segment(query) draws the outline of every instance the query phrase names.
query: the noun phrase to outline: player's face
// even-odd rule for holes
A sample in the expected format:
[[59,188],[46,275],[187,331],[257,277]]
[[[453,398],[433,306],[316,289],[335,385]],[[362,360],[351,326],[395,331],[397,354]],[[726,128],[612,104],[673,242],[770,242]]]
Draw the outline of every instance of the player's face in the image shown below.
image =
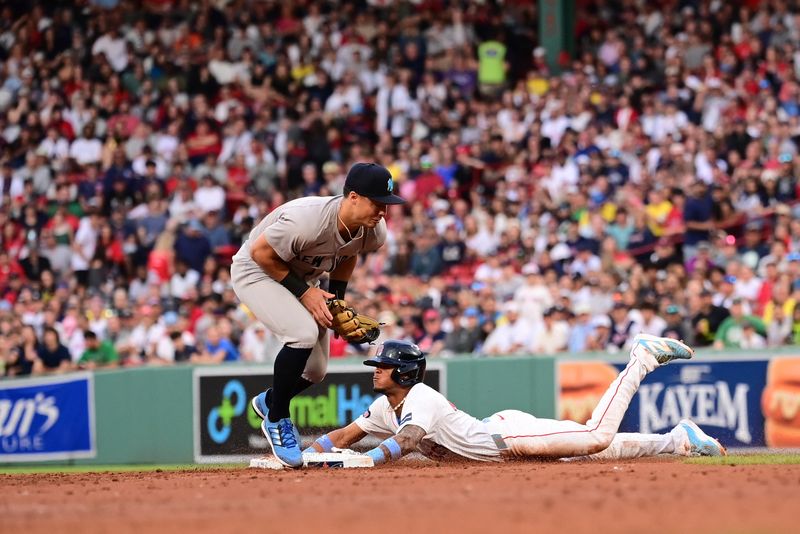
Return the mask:
[[356,205],[355,214],[358,224],[370,228],[374,228],[386,214],[386,205],[381,203],[376,202],[369,198],[359,195]]
[[373,377],[373,390],[377,393],[383,393],[392,388],[395,384],[391,377],[392,372],[394,368],[390,366],[379,366],[374,368]]

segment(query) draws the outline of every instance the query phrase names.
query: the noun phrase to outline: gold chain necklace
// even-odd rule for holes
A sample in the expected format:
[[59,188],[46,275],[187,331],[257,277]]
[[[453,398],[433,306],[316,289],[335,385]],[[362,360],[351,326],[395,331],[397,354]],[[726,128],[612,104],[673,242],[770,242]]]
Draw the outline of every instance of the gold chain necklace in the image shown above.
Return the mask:
[[344,227],[347,232],[350,241],[354,240],[353,239],[353,237],[349,229],[345,223],[343,221],[340,215],[337,212],[337,217],[339,221]]
[[396,406],[392,407],[392,411],[394,412],[395,411],[403,405],[406,399],[407,398],[403,398]]

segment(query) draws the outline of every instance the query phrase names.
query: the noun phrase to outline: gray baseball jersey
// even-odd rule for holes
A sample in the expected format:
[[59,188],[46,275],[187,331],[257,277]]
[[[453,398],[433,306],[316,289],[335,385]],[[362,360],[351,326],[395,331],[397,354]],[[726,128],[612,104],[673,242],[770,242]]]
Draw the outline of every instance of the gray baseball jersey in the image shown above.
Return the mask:
[[386,240],[386,223],[382,220],[374,229],[361,228],[351,241],[346,243],[338,232],[337,217],[343,196],[332,197],[307,197],[291,201],[279,207],[267,216],[255,227],[234,257],[231,267],[232,285],[239,299],[257,319],[266,325],[282,344],[297,348],[313,348],[302,376],[313,383],[321,382],[326,373],[330,347],[328,329],[319,326],[305,307],[286,288],[271,278],[251,257],[251,242],[264,237],[281,258],[289,264],[291,270],[311,285],[315,285],[322,274],[333,269],[343,261],[359,254],[377,250]]
[[266,216],[251,232],[248,238],[234,257],[234,261],[252,261],[250,243],[263,235],[281,258],[289,264],[291,270],[308,282],[315,283],[324,272],[330,272],[342,262],[356,255],[377,250],[384,244],[387,232],[384,219],[373,229],[361,227],[351,241],[345,242],[338,230],[337,217],[343,196],[334,197],[304,197],[285,203]]

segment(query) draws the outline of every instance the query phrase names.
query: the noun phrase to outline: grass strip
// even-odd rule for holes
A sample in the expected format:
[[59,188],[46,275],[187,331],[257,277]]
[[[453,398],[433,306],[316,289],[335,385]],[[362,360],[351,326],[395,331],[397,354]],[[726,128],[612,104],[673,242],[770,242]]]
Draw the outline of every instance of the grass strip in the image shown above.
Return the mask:
[[730,466],[741,465],[789,465],[800,464],[800,454],[794,453],[755,453],[751,454],[738,454],[721,457],[696,457],[685,460],[688,463],[702,465],[726,465]]
[[143,472],[186,471],[230,470],[247,468],[247,464],[168,464],[146,465],[50,465],[11,465],[0,466],[0,474],[80,473],[123,472]]

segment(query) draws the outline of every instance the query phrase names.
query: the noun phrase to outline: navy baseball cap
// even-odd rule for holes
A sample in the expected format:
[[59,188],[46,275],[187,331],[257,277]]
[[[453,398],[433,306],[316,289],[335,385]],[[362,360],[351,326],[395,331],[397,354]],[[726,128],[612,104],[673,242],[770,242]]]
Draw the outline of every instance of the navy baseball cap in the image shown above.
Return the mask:
[[346,177],[344,186],[346,190],[353,191],[359,195],[367,197],[378,203],[387,204],[403,204],[406,200],[394,194],[394,182],[390,173],[386,168],[374,163],[356,163],[350,169]]

